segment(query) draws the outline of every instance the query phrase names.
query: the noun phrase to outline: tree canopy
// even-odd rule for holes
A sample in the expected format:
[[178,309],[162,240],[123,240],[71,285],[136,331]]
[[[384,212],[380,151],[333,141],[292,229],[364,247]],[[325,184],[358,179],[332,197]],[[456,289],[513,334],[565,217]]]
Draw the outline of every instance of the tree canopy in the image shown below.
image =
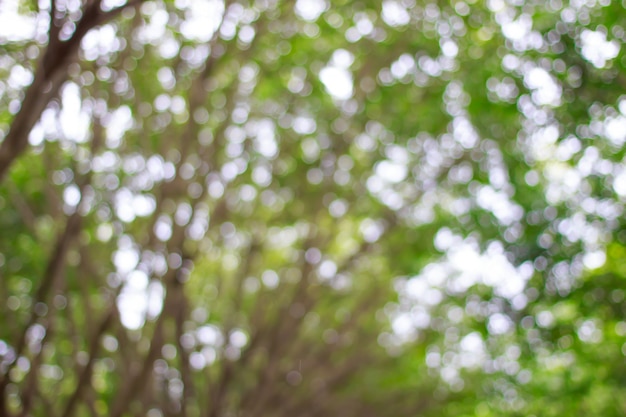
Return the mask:
[[8,0],[0,3],[0,416],[200,416],[205,417],[286,416],[622,416],[626,411],[626,229],[625,225],[626,57],[626,14],[622,2],[606,0],[536,1],[508,0],[296,0]]

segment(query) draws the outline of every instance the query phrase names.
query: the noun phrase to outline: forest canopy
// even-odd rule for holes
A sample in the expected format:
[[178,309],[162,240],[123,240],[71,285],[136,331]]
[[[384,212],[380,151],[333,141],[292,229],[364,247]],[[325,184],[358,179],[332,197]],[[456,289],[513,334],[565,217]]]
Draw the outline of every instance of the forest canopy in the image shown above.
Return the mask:
[[336,416],[623,416],[626,412],[626,229],[624,220],[626,116],[626,13],[623,2],[606,0],[383,0],[7,0],[0,2],[0,416],[297,417]]

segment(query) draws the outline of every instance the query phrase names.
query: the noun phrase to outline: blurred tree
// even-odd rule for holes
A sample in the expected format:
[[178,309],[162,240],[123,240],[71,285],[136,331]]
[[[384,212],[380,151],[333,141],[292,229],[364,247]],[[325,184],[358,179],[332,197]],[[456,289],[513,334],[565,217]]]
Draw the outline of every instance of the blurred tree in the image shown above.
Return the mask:
[[623,145],[626,140],[625,58],[620,46],[626,37],[623,5],[607,1],[411,1],[237,0],[71,1],[14,2],[0,4],[0,355],[0,416],[329,416],[384,416],[623,415],[626,336],[624,279],[626,174]]

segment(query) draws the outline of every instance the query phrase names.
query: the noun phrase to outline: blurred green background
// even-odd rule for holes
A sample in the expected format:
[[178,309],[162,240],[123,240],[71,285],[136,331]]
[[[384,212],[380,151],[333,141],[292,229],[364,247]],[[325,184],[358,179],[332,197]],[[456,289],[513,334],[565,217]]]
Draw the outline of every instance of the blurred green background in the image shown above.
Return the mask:
[[3,0],[0,5],[0,416],[404,417],[433,416],[623,416],[626,412],[626,256],[624,144],[626,140],[626,13],[623,2],[606,0],[489,1],[163,0]]

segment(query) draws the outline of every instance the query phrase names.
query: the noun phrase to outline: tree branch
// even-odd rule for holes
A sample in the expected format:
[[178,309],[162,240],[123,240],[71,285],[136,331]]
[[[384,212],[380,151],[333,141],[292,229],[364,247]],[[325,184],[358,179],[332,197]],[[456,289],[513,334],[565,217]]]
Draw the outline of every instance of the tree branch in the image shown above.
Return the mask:
[[118,7],[106,12],[101,11],[99,1],[93,3],[83,11],[83,16],[76,26],[76,30],[68,41],[56,41],[57,37],[54,20],[54,2],[51,8],[50,34],[51,38],[43,58],[35,74],[33,83],[28,87],[20,109],[11,123],[9,131],[0,146],[0,184],[13,163],[28,148],[28,137],[32,129],[51,100],[56,97],[60,87],[67,79],[68,75],[66,70],[67,66],[74,58],[79,49],[82,39],[90,29],[103,24],[115,17],[128,7],[137,7],[143,0],[132,0],[125,5]]
[[101,338],[111,325],[116,314],[115,301],[112,301],[110,308],[103,318],[96,331],[92,336],[89,346],[89,358],[87,363],[83,368],[76,383],[74,392],[71,395],[61,416],[64,417],[72,417],[79,402],[85,389],[91,386],[91,379],[93,371],[93,366],[99,350]]

